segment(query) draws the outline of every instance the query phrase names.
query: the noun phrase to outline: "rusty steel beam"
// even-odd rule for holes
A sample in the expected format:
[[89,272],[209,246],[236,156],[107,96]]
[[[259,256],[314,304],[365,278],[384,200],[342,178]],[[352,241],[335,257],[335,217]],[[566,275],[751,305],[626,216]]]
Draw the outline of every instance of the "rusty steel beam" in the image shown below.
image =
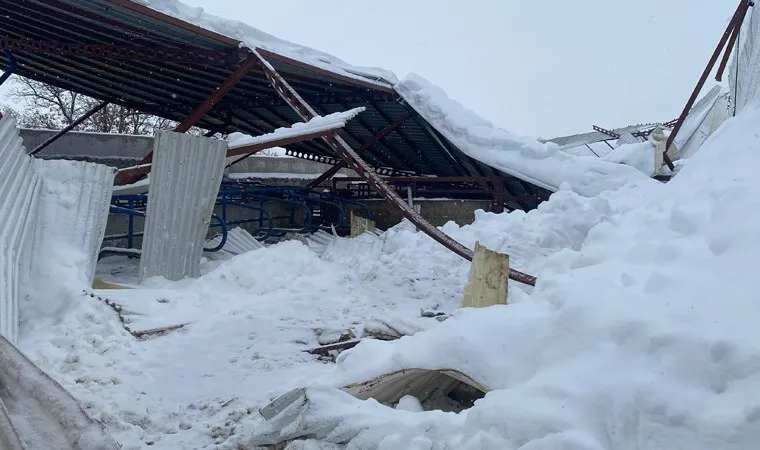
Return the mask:
[[[335,130],[324,130],[300,135],[277,139],[262,143],[228,149],[226,156],[228,158],[243,155],[243,157],[226,166],[229,167],[252,155],[264,150],[322,137],[335,132]],[[125,168],[117,171],[117,176],[127,177],[129,178],[140,177],[150,173],[153,164],[149,163],[142,163],[136,166]]]
[[7,38],[3,37],[0,41],[0,47],[12,51],[24,53],[82,57],[97,59],[128,61],[158,61],[227,66],[235,63],[237,59],[237,52],[223,52],[185,46],[179,47],[134,46],[112,45],[96,45],[77,43],[45,41]]
[[[207,99],[203,102],[181,123],[176,127],[174,131],[180,133],[185,133],[199,121],[230,91],[258,64],[257,58],[251,55],[242,62],[242,63],[227,79],[224,83],[211,93]],[[118,172],[116,176],[116,183],[121,185],[133,183],[141,176],[134,172],[134,175],[129,175],[129,172]],[[140,166],[152,163],[152,151],[139,162]]]
[[88,111],[83,115],[64,128],[44,142],[34,149],[29,155],[33,156],[37,154],[67,133],[72,130],[98,112],[108,106],[111,102],[111,99],[100,103]]
[[285,138],[275,141],[238,147],[228,150],[227,157],[230,157],[244,155],[226,166],[228,168],[254,155],[255,154],[267,149],[289,145],[317,138],[321,138],[335,134],[336,130],[334,129],[325,130],[317,131],[301,135]]
[[749,0],[741,0],[732,18],[722,36],[690,97],[685,106],[666,142],[664,154],[664,159],[666,163],[671,171],[676,168],[667,153],[673,143],[684,123],[696,100],[720,55],[726,46],[734,31],[739,32],[749,7],[755,4]]
[[230,91],[258,64],[257,58],[250,54],[241,64],[229,77],[224,83],[220,86],[200,105],[195,109],[191,115],[175,128],[174,132],[185,133],[199,121]]
[[734,25],[729,39],[727,42],[724,52],[723,58],[716,74],[716,81],[721,82],[724,73],[727,66],[736,43],[738,39],[743,21],[750,7],[755,5],[753,1],[746,1],[743,6],[741,11],[737,12],[740,18]]
[[[333,166],[342,162],[342,160],[328,156],[320,155],[315,155],[295,150],[286,149],[286,155],[297,158]],[[377,167],[372,170],[380,175],[389,176],[408,176],[411,172],[400,171],[391,168]]]
[[[393,131],[411,117],[411,113],[407,113],[399,119],[395,121],[376,134],[366,143],[355,152],[360,155]],[[308,185],[309,188],[313,188],[329,180],[343,168],[347,167],[346,161],[341,161],[328,170],[323,174]]]
[[505,196],[505,190],[503,180],[498,177],[494,176],[492,177],[488,177],[488,182],[491,183],[493,191],[493,206],[492,208],[494,213],[499,214],[504,212],[504,206],[506,201]]
[[[473,252],[428,222],[409,205],[375,173],[371,167],[339,136],[322,138],[347,164],[353,170],[394,207],[426,234],[453,252],[469,261],[473,260]],[[274,68],[274,67],[255,50],[252,51],[258,58],[268,80],[277,93],[283,98],[304,121],[308,121],[319,114],[300,96]],[[536,277],[514,270],[510,270],[509,278],[535,287]]]

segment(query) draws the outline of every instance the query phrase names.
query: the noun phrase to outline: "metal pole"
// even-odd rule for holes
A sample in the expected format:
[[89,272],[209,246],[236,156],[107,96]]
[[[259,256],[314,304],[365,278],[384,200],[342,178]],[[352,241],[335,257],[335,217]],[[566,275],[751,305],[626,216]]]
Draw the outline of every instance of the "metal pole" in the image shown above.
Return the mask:
[[[427,235],[458,255],[470,261],[473,259],[473,252],[432,225],[404,201],[395,190],[391,189],[353,149],[348,143],[339,136],[322,138],[331,147],[341,159],[387,201],[396,208],[408,219]],[[318,115],[315,109],[309,105],[281,75],[276,71],[272,65],[255,50],[252,52],[258,57],[267,79],[275,90],[292,108],[303,120],[307,121]],[[509,276],[513,280],[534,286],[536,282],[536,277],[511,269]]]
[[678,134],[689,113],[720,55],[735,28],[740,28],[744,18],[744,14],[749,6],[749,0],[741,0],[733,16],[707,65],[676,123],[666,142],[664,156],[664,160],[671,171],[676,168],[667,153]]
[[176,127],[174,131],[180,133],[184,133],[194,126],[230,91],[258,64],[258,59],[252,55],[245,59],[239,68],[235,70],[225,82],[220,86],[202,103],[180,124]]
[[[255,55],[251,55],[243,61],[242,65],[232,73],[224,83],[213,92],[181,123],[175,128],[174,132],[184,133],[194,126],[231,90],[257,65],[258,61]],[[130,174],[126,172],[119,172],[116,177],[116,183],[120,185],[133,183],[139,179],[143,174]],[[149,152],[138,165],[144,165],[152,162],[152,152]]]
[[64,135],[110,104],[110,100],[102,102],[80,117],[33,150],[30,155],[34,156]]

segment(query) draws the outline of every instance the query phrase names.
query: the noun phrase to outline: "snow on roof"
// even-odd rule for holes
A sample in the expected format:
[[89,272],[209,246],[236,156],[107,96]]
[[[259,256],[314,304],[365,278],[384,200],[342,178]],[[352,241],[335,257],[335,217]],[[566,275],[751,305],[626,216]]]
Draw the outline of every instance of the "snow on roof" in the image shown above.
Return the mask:
[[366,109],[365,107],[359,107],[347,111],[334,113],[324,116],[317,116],[307,122],[302,122],[296,123],[289,127],[285,127],[279,128],[270,133],[258,136],[251,136],[240,133],[233,133],[228,137],[229,145],[229,149],[233,150],[237,148],[255,145],[318,132],[343,128],[347,122],[355,117]]
[[499,170],[523,180],[556,192],[562,183],[568,183],[573,190],[585,196],[592,196],[604,191],[614,189],[630,182],[640,182],[648,178],[633,167],[604,161],[594,157],[575,156],[564,152],[554,143],[541,143],[537,139],[518,136],[499,128],[448,97],[444,91],[417,75],[412,74],[396,85],[395,90],[425,119],[439,132],[467,155]]
[[398,81],[396,75],[391,71],[379,68],[354,66],[332,55],[278,38],[258,29],[239,21],[221,18],[204,12],[203,8],[189,6],[177,0],[132,0],[132,1],[173,17],[239,41],[245,46],[254,49],[264,49],[311,65],[341,75],[365,81],[369,80],[386,87],[390,86]]
[[557,191],[561,183],[568,182],[574,190],[585,195],[594,195],[642,177],[636,169],[603,161],[590,157],[575,156],[563,152],[555,145],[513,135],[493,125],[449,98],[444,91],[413,74],[399,83],[394,73],[383,69],[353,66],[331,55],[280,39],[241,22],[221,18],[205,13],[202,8],[188,6],[177,0],[132,0],[160,12],[240,41],[243,45],[253,49],[263,49],[342,75],[366,81],[370,80],[386,87],[395,84],[396,91],[442,134],[468,155],[488,165],[528,182],[553,191]]

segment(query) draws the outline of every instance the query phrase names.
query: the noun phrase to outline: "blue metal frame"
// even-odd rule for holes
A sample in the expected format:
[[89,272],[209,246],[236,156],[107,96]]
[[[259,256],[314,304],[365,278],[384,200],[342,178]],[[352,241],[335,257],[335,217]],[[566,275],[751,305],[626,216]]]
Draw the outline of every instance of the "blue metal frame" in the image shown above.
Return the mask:
[[[362,208],[368,218],[372,218],[371,210],[362,203],[319,191],[298,186],[271,186],[256,182],[223,182],[215,204],[221,207],[221,217],[215,214],[211,216],[217,223],[209,226],[212,228],[220,227],[222,232],[222,242],[214,248],[203,250],[209,252],[220,251],[226,242],[229,226],[258,222],[258,232],[255,238],[259,240],[281,237],[289,231],[304,232],[313,232],[319,229],[328,229],[334,226],[339,229],[351,227],[347,220],[346,205],[353,205]],[[145,217],[148,200],[148,195],[118,195],[112,197],[111,213],[128,215],[127,234],[107,236],[105,241],[127,239],[127,248],[134,248],[134,237],[143,236],[144,232],[134,232],[134,217]],[[228,221],[228,207],[241,208],[258,212],[257,217],[242,220]],[[289,209],[287,215],[275,216],[265,207],[271,204],[286,205]],[[324,211],[329,209],[335,210],[338,216],[337,223],[326,223]],[[319,206],[323,212],[317,224],[314,215],[314,206]],[[287,227],[276,226],[276,221],[287,220]],[[299,209],[304,213],[302,218],[296,216]]]
[[[133,227],[133,218],[136,216],[145,218],[145,212],[137,209],[128,208],[120,206],[112,205],[110,207],[110,212],[116,214],[125,214],[129,216],[128,233],[125,235],[120,235],[108,236],[103,239],[104,241],[124,239],[125,237],[128,241],[128,248],[133,248],[134,237],[144,236],[144,232],[139,232],[135,233]],[[211,218],[217,221],[218,225],[213,225],[210,227],[221,227],[222,238],[220,244],[216,247],[210,249],[204,248],[204,252],[219,252],[223,247],[227,240],[228,232],[228,225],[222,218],[215,214],[211,214]],[[134,201],[134,199],[130,199],[129,202]]]
[[9,61],[9,66],[7,70],[0,76],[0,86],[4,84],[4,82],[8,80],[18,67],[18,64],[13,54],[8,50],[4,50],[5,55]]

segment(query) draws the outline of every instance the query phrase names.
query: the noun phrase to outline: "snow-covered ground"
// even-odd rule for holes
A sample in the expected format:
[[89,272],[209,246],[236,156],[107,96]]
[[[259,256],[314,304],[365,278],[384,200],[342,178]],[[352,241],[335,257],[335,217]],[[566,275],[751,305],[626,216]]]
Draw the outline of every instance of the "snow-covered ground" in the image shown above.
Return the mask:
[[[533,213],[481,214],[472,226],[446,225],[443,230],[470,247],[477,241],[510,254],[512,266],[540,277],[535,290],[511,283],[510,306],[462,312],[430,330],[392,343],[365,342],[344,355],[337,367],[301,351],[317,344],[317,330],[357,328],[375,316],[414,320],[424,308],[455,313],[469,265],[405,223],[381,235],[337,240],[321,258],[299,242],[286,242],[221,262],[205,262],[203,278],[178,282],[151,280],[143,287],[146,301],[166,305],[165,312],[191,324],[179,331],[140,342],[124,331],[114,310],[81,292],[88,288],[70,279],[61,280],[56,300],[23,321],[20,348],[82,401],[89,413],[104,422],[127,449],[244,448],[251,436],[265,428],[256,410],[292,387],[320,385],[312,397],[321,407],[321,416],[304,420],[344,419],[343,433],[363,448],[401,448],[399,442],[415,442],[416,448],[751,449],[760,440],[760,406],[754,394],[760,387],[760,345],[754,325],[760,312],[752,262],[760,252],[760,195],[755,187],[760,156],[760,109],[750,107],[726,123],[670,184],[633,183],[588,199],[564,188]],[[493,390],[470,410],[461,414],[411,413],[351,399],[330,387],[410,366],[459,369]],[[133,282],[134,263],[109,258],[100,265],[99,277],[114,281]],[[62,265],[59,277],[67,277],[70,269]],[[74,264],[81,258],[68,257],[62,264]]]

